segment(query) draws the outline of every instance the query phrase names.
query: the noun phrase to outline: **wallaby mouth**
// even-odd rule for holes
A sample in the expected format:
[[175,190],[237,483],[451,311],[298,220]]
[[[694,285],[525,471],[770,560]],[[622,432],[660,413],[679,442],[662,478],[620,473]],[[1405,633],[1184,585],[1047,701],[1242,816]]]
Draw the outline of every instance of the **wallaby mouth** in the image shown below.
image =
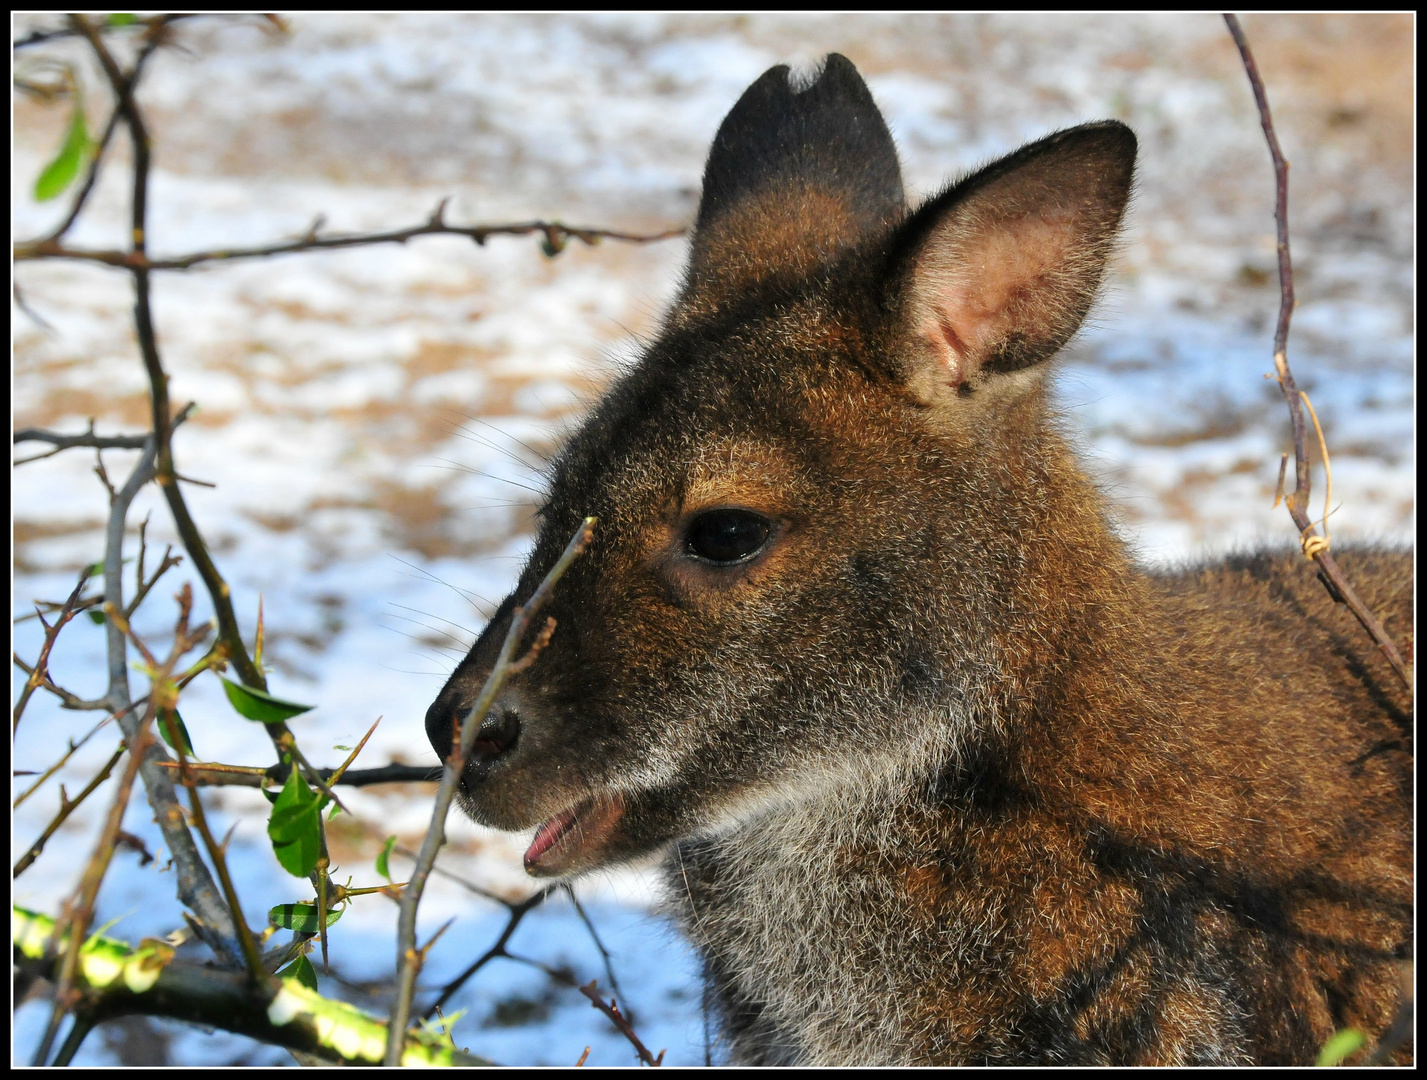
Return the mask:
[[588,799],[555,815],[540,826],[523,859],[525,870],[533,876],[549,877],[589,868],[597,862],[599,855],[624,813],[625,805],[623,797],[617,794]]

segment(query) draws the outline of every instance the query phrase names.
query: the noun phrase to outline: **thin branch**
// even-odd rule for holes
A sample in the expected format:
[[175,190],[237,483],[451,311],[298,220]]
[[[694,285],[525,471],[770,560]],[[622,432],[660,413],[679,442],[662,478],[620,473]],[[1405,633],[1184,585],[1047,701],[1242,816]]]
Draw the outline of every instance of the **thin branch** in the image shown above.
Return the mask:
[[605,1014],[622,1034],[628,1039],[635,1049],[641,1062],[652,1067],[660,1066],[666,1051],[662,1050],[656,1058],[640,1040],[626,1017],[619,1011],[616,999],[612,999],[607,1003],[599,996],[597,980],[592,979],[590,983],[579,987],[580,991],[591,1001],[592,1005]]
[[[116,25],[105,22],[96,27],[98,33],[112,33],[122,31],[130,31],[137,27],[151,30],[156,27],[160,28],[171,23],[209,13],[175,13],[135,19],[132,23]],[[12,42],[12,50],[17,51],[56,40],[81,36],[81,32],[72,27],[45,30],[34,30],[25,37]]]
[[587,516],[560,556],[526,603],[516,607],[497,659],[481,691],[459,730],[459,742],[445,762],[432,816],[414,871],[402,896],[398,932],[398,981],[396,1002],[392,1010],[386,1058],[387,1065],[396,1065],[400,1059],[401,1037],[409,1021],[416,976],[421,957],[416,948],[416,910],[438,851],[446,839],[444,829],[446,817],[481,723],[505,683],[513,657],[533,619],[568,568],[590,544],[596,519]]
[[75,448],[114,449],[144,449],[150,436],[146,435],[122,436],[97,436],[94,431],[94,422],[91,418],[87,432],[71,436],[36,428],[25,428],[15,432],[13,438],[15,444],[31,441],[48,443],[53,446],[51,450],[14,461],[12,467],[16,467],[53,456],[67,449]]
[[89,262],[136,271],[184,271],[200,264],[277,256],[302,252],[341,249],[392,243],[404,243],[419,236],[450,235],[465,237],[483,246],[490,237],[541,235],[546,253],[559,253],[571,239],[592,246],[604,239],[637,244],[649,244],[686,235],[687,228],[672,228],[652,233],[637,233],[598,227],[572,226],[556,221],[535,221],[497,224],[455,225],[444,221],[444,200],[426,221],[417,225],[383,231],[319,235],[320,219],[302,237],[248,248],[213,249],[167,258],[152,258],[140,250],[129,251],[73,248],[49,237],[15,246],[14,260],[62,259]]
[[[212,762],[190,764],[185,781],[207,787],[235,786],[259,788],[280,784],[288,769],[282,766],[257,767],[235,766]],[[364,787],[377,784],[427,782],[439,780],[441,771],[425,766],[412,766],[393,764],[369,769],[349,769],[334,780],[339,770],[332,768],[316,768],[312,771],[330,786]],[[170,761],[161,763],[170,770],[178,768],[177,762]]]
[[607,977],[610,983],[613,994],[617,997],[622,993],[619,989],[612,965],[612,958],[599,936],[593,923],[580,902],[571,884],[562,885],[601,956]]
[[76,743],[71,737],[68,748],[61,758],[40,775],[32,785],[17,797],[12,804],[12,808],[17,808],[26,800],[67,762],[72,755],[81,747],[97,732],[113,718],[112,714],[100,721]]
[[[40,621],[45,627],[45,638],[36,662],[29,670],[29,676],[14,708],[12,732],[17,729],[22,715],[35,689],[47,681],[47,666],[49,657],[60,631],[77,613],[81,594],[88,582],[90,574],[88,568],[80,572],[79,580],[69,597],[64,603],[54,624],[48,624],[40,615]],[[22,663],[16,655],[16,663]]]
[[508,921],[495,943],[475,961],[443,987],[437,998],[425,1011],[424,1017],[428,1022],[439,1013],[441,1009],[459,989],[492,960],[502,957],[515,960],[523,960],[507,952],[508,942],[526,914],[543,903],[554,891],[554,887],[548,887],[518,903],[501,902],[508,908]]
[[91,780],[75,799],[71,800],[67,797],[62,784],[60,788],[60,807],[55,816],[25,853],[16,863],[13,869],[12,878],[18,878],[35,860],[43,850],[47,841],[63,823],[110,775],[114,767],[122,756],[125,748],[121,745],[97,774]]
[[[62,708],[74,711],[87,711],[108,710],[108,698],[92,699],[85,699],[55,684],[47,674],[41,673],[39,677],[39,687],[51,693],[60,699]],[[35,677],[36,669],[22,660],[18,655],[13,655],[13,663],[29,676]],[[91,597],[91,601],[77,606],[81,611],[97,605]],[[97,602],[102,603],[103,598],[99,597]]]
[[1326,545],[1311,545],[1310,540],[1320,539],[1308,514],[1311,477],[1302,396],[1294,380],[1287,358],[1287,341],[1294,303],[1294,291],[1288,227],[1288,162],[1281,151],[1272,120],[1265,88],[1245,35],[1236,16],[1227,12],[1223,17],[1239,51],[1256,101],[1262,126],[1274,166],[1276,182],[1275,214],[1281,301],[1274,341],[1275,374],[1287,401],[1292,424],[1296,465],[1296,487],[1284,500],[1307,552],[1320,568],[1320,575],[1334,600],[1345,604],[1372,638],[1389,664],[1410,692],[1413,685],[1412,676],[1395,643],[1371,611],[1351,588]]

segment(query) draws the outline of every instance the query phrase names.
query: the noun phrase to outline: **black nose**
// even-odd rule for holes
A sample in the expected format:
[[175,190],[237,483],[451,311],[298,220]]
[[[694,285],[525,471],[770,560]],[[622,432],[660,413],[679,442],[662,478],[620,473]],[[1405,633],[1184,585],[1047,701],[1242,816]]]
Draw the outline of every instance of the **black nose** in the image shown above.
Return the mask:
[[492,760],[513,748],[518,739],[520,731],[520,713],[513,703],[498,700],[482,722],[477,734],[472,753],[475,759]]
[[[481,723],[472,752],[472,764],[479,762],[489,763],[512,749],[518,740],[521,726],[520,712],[517,703],[508,699],[498,699]],[[470,700],[462,700],[463,695],[443,694],[427,711],[425,725],[431,744],[443,762],[454,751],[453,732],[457,724],[466,722],[471,705]]]

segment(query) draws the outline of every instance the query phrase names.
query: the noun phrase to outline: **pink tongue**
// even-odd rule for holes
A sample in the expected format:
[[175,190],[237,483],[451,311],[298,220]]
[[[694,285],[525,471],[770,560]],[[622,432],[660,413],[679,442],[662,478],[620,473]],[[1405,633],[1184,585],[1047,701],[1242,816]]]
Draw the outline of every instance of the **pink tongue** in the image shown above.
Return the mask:
[[577,815],[573,808],[562,812],[540,826],[523,859],[525,865],[529,867],[536,863],[542,855],[555,845],[575,821]]

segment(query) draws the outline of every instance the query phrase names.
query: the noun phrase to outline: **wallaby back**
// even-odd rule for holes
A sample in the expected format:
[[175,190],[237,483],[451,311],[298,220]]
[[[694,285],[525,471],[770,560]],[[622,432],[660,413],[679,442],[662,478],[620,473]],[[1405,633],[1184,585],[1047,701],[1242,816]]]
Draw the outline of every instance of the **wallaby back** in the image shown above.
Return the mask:
[[[475,819],[509,830],[539,826],[525,858],[532,875],[565,875],[662,852],[672,906],[703,956],[729,1056],[747,1063],[1304,1063],[1346,1025],[1380,1035],[1392,1021],[1411,940],[1411,703],[1369,642],[1297,558],[1251,555],[1169,575],[1136,570],[1047,408],[1045,369],[1093,303],[1130,193],[1136,140],[1111,120],[1054,133],[971,175],[908,213],[891,138],[855,68],[837,55],[801,90],[777,67],[754,83],[721,126],[710,155],[685,285],[661,335],[604,398],[554,463],[536,547],[519,583],[427,714],[428,733],[442,757],[490,669],[516,604],[529,597],[585,514],[600,518],[592,546],[559,584],[548,609],[559,628],[533,667],[514,676],[481,727],[462,802]],[[1411,555],[1361,551],[1340,561],[1392,633],[1411,629]]]

